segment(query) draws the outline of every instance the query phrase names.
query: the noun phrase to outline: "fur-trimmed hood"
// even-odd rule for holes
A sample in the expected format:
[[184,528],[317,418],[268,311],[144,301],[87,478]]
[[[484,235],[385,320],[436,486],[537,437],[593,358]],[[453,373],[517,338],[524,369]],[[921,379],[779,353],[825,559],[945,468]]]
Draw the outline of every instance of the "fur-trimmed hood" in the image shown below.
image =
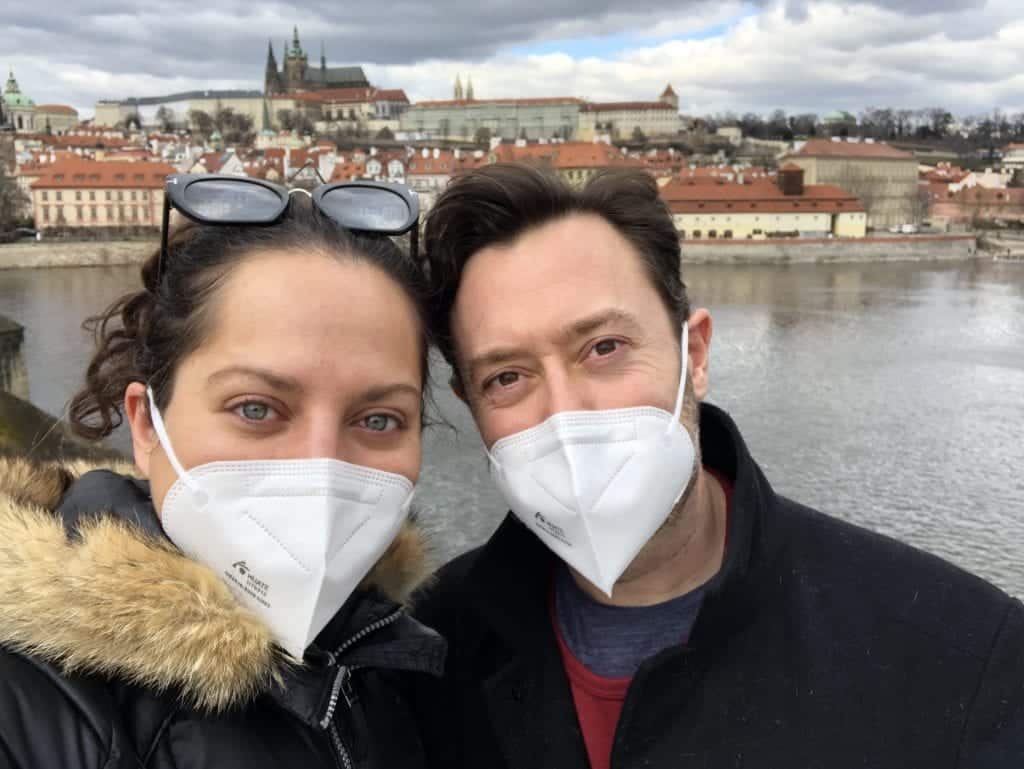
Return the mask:
[[[186,702],[203,710],[218,711],[250,700],[280,681],[289,661],[274,643],[269,629],[256,615],[244,608],[212,570],[187,558],[166,539],[154,537],[116,515],[90,515],[78,519],[73,536],[55,511],[74,481],[93,467],[83,463],[42,465],[19,459],[3,458],[0,467],[0,646],[55,664],[65,671],[98,674],[129,681],[157,691],[177,690]],[[415,524],[409,521],[363,583],[393,600],[402,603],[430,572],[425,541]],[[131,476],[135,470],[129,465],[107,469]]]

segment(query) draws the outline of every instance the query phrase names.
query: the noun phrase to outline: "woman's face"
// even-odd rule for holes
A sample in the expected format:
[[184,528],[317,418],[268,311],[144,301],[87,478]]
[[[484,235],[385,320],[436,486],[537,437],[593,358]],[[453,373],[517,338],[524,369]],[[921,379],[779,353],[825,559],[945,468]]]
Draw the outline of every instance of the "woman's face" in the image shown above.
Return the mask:
[[[290,251],[251,255],[236,266],[214,296],[205,340],[179,365],[170,402],[162,413],[174,451],[185,468],[220,460],[331,458],[403,475],[415,483],[421,463],[421,330],[414,306],[396,283],[373,265],[314,254]],[[157,512],[176,476],[148,418],[144,385],[135,383],[126,391],[126,409],[131,427],[136,462],[149,479]]]

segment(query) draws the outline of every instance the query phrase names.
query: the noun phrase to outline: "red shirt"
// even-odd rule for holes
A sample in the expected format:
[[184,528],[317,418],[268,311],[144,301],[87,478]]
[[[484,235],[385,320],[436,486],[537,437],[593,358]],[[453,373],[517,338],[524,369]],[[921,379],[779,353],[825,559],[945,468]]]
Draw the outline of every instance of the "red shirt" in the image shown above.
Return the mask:
[[[591,769],[609,769],[614,738],[621,712],[632,678],[608,678],[591,673],[572,653],[563,638],[552,600],[551,614],[553,627],[572,694]],[[718,481],[725,492],[727,514],[731,504],[732,484],[726,477],[709,467],[704,467]]]

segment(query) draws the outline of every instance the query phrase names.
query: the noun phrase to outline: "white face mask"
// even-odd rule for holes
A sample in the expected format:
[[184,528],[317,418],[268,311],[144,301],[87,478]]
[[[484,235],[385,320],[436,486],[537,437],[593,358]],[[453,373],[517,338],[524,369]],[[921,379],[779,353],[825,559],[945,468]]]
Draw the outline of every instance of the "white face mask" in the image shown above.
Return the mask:
[[639,552],[669,516],[688,485],[694,469],[696,451],[689,434],[679,421],[684,396],[688,356],[688,328],[684,323],[681,348],[682,362],[674,414],[655,407],[644,407],[557,413],[537,426],[497,441],[491,448],[492,476],[513,513],[565,562],[611,598],[613,587]]
[[407,515],[414,485],[403,476],[328,459],[258,460],[211,462],[186,471],[176,457],[151,391],[148,391],[152,423],[163,448],[178,477],[163,501],[160,519],[165,533],[188,557],[211,568],[226,584],[239,601],[265,621],[281,646],[300,661],[307,647],[337,612],[392,542]]

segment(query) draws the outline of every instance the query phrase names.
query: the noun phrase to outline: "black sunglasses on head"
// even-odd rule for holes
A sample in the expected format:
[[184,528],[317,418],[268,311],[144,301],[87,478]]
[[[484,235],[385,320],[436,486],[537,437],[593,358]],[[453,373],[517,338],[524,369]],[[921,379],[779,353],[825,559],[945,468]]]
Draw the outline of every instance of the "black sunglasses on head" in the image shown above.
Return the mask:
[[404,185],[369,181],[358,181],[323,184],[309,192],[303,189],[291,189],[258,179],[211,174],[193,174],[167,176],[164,201],[161,240],[161,266],[168,260],[168,237],[170,210],[172,206],[190,219],[205,225],[236,225],[267,226],[275,224],[283,218],[289,206],[292,194],[299,193],[310,195],[315,209],[346,229],[357,232],[396,236],[410,233],[410,251],[413,259],[417,259],[418,237],[419,200],[417,194]]

